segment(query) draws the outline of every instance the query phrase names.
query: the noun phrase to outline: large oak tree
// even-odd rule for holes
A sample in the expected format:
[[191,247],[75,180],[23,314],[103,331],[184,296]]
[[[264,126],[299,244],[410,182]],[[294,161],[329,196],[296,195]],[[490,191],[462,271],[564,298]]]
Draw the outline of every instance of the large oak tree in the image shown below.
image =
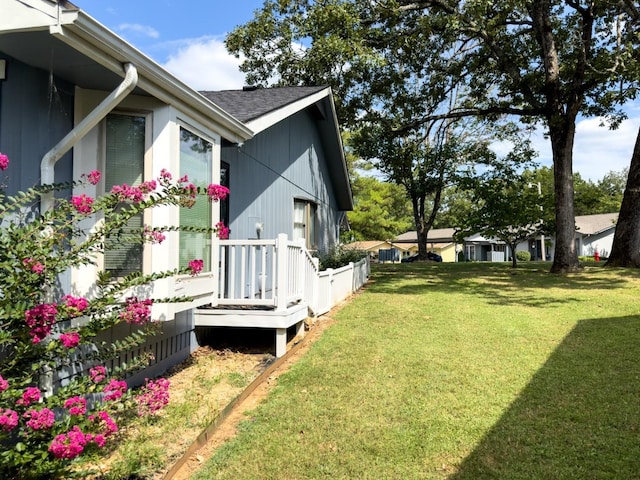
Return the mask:
[[[564,272],[579,268],[574,239],[573,147],[578,115],[603,117],[614,127],[625,117],[619,106],[637,94],[639,6],[635,0],[505,0],[498,2],[487,0],[327,0],[320,2],[308,0],[267,0],[254,19],[231,33],[226,41],[230,52],[246,57],[242,67],[251,83],[310,84],[328,83],[332,85],[341,107],[340,118],[347,126],[370,125],[379,114],[380,103],[403,105],[402,115],[385,115],[383,119],[394,130],[393,138],[417,134],[438,119],[477,116],[496,121],[505,115],[515,115],[528,124],[542,123],[551,143],[554,167],[556,245],[552,272]],[[451,108],[431,108],[448,97],[454,88],[465,95]]]

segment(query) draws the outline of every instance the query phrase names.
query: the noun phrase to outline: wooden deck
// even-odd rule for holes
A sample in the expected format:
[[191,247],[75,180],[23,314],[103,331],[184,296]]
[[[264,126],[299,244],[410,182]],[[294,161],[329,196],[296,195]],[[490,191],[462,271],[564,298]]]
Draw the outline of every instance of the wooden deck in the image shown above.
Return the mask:
[[267,328],[275,330],[275,357],[282,357],[286,352],[287,328],[296,325],[296,335],[304,335],[304,322],[308,317],[308,306],[302,302],[278,311],[264,307],[235,307],[231,306],[217,307],[202,307],[195,310],[195,327],[233,327],[256,328]]

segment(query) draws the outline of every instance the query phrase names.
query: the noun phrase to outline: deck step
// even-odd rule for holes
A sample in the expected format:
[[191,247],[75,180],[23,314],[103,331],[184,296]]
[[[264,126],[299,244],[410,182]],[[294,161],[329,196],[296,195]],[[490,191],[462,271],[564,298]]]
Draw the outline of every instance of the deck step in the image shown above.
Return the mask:
[[308,307],[306,303],[301,303],[289,307],[285,310],[281,311],[258,309],[199,308],[195,310],[195,326],[230,327],[273,328],[287,328],[304,320],[308,317]]

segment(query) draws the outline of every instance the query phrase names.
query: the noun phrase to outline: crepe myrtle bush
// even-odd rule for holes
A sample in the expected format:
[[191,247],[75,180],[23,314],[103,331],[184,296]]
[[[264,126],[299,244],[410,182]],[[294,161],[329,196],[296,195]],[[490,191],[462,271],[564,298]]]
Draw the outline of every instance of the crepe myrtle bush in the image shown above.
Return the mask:
[[[75,463],[83,455],[103,451],[118,434],[118,423],[135,415],[146,416],[155,414],[169,402],[167,379],[147,380],[143,387],[135,391],[128,388],[124,378],[148,365],[149,356],[141,355],[126,363],[118,362],[122,354],[142,345],[149,334],[157,333],[161,326],[151,315],[153,303],[185,301],[185,297],[155,299],[138,297],[130,293],[157,280],[180,274],[197,275],[204,267],[201,259],[193,259],[186,268],[152,274],[132,273],[116,280],[101,272],[89,298],[62,293],[59,284],[60,275],[72,268],[95,264],[98,257],[113,245],[163,243],[166,232],[177,231],[180,227],[131,227],[129,221],[149,209],[170,206],[191,207],[198,201],[218,201],[226,197],[228,190],[220,185],[195,186],[185,177],[176,180],[164,169],[158,178],[135,186],[118,185],[98,199],[84,194],[55,199],[53,208],[41,213],[35,208],[41,196],[98,183],[101,172],[93,171],[70,183],[40,186],[9,196],[0,193],[0,478],[32,479],[84,477]],[[102,341],[100,334],[121,323],[129,324],[131,334],[115,342]],[[223,224],[196,230],[224,236],[229,232]],[[10,174],[9,157],[0,153],[0,169]]]

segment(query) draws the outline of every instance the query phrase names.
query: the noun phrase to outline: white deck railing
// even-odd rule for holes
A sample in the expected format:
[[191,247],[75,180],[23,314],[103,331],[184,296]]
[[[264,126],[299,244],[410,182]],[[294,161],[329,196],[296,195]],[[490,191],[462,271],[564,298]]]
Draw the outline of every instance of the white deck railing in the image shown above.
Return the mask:
[[240,306],[263,307],[280,311],[286,310],[288,306],[302,302],[306,303],[312,315],[317,316],[327,312],[330,308],[361,287],[367,280],[370,272],[368,258],[341,268],[333,270],[319,271],[318,259],[313,257],[301,242],[289,241],[286,235],[280,234],[276,240],[220,240],[220,271],[217,304],[221,306]]

